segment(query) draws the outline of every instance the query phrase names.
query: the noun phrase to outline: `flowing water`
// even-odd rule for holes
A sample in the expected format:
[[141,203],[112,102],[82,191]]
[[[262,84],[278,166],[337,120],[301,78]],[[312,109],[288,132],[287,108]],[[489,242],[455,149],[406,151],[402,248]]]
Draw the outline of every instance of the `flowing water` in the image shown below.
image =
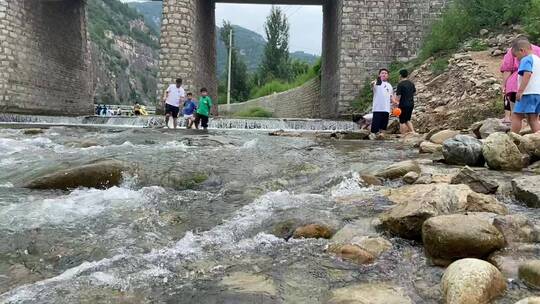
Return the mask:
[[[392,206],[377,190],[359,186],[357,172],[377,169],[396,161],[418,157],[417,152],[397,142],[336,141],[306,137],[271,137],[264,132],[249,130],[212,130],[206,133],[157,129],[81,126],[51,126],[42,133],[25,135],[24,130],[10,127],[0,128],[0,303],[326,303],[333,289],[365,282],[385,282],[401,287],[415,303],[441,303],[439,283],[444,269],[428,265],[421,246],[417,243],[385,235],[394,247],[373,264],[361,266],[338,259],[324,251],[330,241],[309,239],[287,241],[272,234],[275,226],[284,222],[321,223],[338,228],[353,222],[368,235],[384,235],[375,225],[377,215]],[[104,159],[114,159],[128,164],[122,184],[105,190],[82,188],[69,191],[51,190],[32,190],[22,187],[29,179],[51,172]],[[531,291],[516,283],[499,303],[513,303]],[[525,208],[515,205],[514,209],[533,217]]]

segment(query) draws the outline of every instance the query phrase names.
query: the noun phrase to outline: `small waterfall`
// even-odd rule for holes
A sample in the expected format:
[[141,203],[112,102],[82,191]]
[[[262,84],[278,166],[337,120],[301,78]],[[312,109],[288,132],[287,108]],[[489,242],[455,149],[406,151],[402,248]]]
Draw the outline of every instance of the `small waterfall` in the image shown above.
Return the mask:
[[[264,119],[222,118],[211,118],[209,124],[210,129],[264,130],[291,130],[314,131],[350,131],[355,129],[355,124],[350,121],[338,121],[318,119]],[[0,113],[0,123],[33,124],[58,125],[79,125],[102,126],[141,127],[165,127],[164,117],[160,116],[140,116],[134,117],[108,116],[87,116],[73,117],[51,116],[42,116]],[[179,126],[184,127],[185,121],[179,118]]]

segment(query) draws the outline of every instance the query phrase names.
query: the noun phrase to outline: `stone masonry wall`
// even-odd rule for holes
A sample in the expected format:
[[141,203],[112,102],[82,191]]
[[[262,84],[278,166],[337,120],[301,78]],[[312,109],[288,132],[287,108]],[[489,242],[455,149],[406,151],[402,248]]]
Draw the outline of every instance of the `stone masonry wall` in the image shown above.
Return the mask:
[[314,118],[319,117],[319,110],[318,106],[321,99],[320,93],[321,91],[321,82],[318,77],[297,88],[283,92],[267,96],[241,103],[230,104],[230,110],[227,110],[227,105],[219,105],[219,113],[227,115],[233,115],[241,111],[256,107],[263,108],[273,113],[273,117],[280,118]]
[[[215,35],[215,6],[212,0],[163,0],[163,13],[160,44],[161,45],[158,96],[162,96],[167,86],[173,83],[177,77],[184,79],[184,88],[188,91],[198,92],[203,86],[209,90],[209,95],[215,98],[217,94],[216,58]],[[160,103],[157,108],[162,108],[164,104]]]
[[0,0],[0,112],[58,115],[79,115],[92,113],[93,107],[91,78],[89,74],[89,54],[86,24],[85,0],[46,1],[42,0]]
[[343,2],[341,16],[341,34],[339,68],[339,105],[338,112],[343,113],[347,112],[352,101],[357,97],[362,86],[368,77],[376,77],[376,72],[383,67],[387,67],[392,61],[411,59],[417,55],[422,40],[433,21],[438,17],[448,1],[441,0],[340,0]]

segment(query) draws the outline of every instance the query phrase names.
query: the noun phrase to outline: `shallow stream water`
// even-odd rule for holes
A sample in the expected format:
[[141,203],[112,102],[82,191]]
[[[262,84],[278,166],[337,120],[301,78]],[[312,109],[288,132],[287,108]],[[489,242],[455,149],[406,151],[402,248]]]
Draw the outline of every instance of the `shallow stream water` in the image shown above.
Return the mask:
[[[212,130],[207,133],[153,129],[109,127],[51,127],[38,134],[25,136],[23,129],[0,128],[0,303],[326,303],[333,289],[366,282],[390,283],[400,287],[416,303],[441,303],[439,284],[444,269],[429,265],[419,244],[387,235],[375,227],[377,216],[392,205],[377,189],[360,186],[357,172],[369,172],[397,161],[420,157],[416,151],[396,141],[338,141],[308,137],[272,137],[261,131]],[[381,256],[374,264],[362,266],[338,259],[324,251],[330,241],[309,239],[287,241],[272,235],[275,225],[288,221],[326,224],[337,229],[353,222],[368,235],[383,235],[392,241],[393,248]],[[127,163],[122,185],[105,190],[81,188],[69,191],[31,190],[21,187],[30,179],[51,172],[104,159],[114,159]],[[506,296],[496,303],[512,303],[533,292],[518,283],[512,283]],[[513,212],[524,213],[538,224],[536,214],[507,198]],[[427,158],[422,162],[427,169],[442,172],[454,169],[435,165]],[[385,186],[398,187],[398,181]]]

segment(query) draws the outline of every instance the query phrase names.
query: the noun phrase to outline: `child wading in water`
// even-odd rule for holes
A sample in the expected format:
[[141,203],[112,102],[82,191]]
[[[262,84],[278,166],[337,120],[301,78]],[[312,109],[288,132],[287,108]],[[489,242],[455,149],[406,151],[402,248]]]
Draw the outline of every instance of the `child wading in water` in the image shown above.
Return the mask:
[[209,117],[211,108],[212,108],[212,100],[209,95],[208,97],[208,92],[206,88],[202,88],[200,91],[201,95],[198,106],[196,111],[195,120],[195,126],[198,130],[200,123],[204,130],[207,130],[208,126]]
[[540,58],[534,54],[530,42],[526,40],[516,40],[512,46],[512,51],[515,57],[519,59],[520,63],[518,71],[518,81],[519,87],[516,98],[516,103],[514,108],[514,112],[512,116],[512,132],[520,134],[522,126],[522,120],[526,117],[533,133],[540,132],[540,123],[539,119],[540,109]]

